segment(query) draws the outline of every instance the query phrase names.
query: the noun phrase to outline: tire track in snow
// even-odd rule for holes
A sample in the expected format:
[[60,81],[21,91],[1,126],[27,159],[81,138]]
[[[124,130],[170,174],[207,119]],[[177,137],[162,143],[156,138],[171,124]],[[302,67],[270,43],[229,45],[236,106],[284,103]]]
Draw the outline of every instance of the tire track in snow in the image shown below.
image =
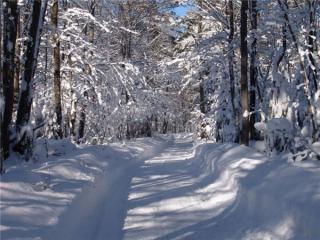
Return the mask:
[[[135,156],[129,161],[123,165],[110,166],[107,170],[95,179],[93,183],[84,188],[79,196],[73,201],[68,209],[59,218],[59,223],[52,227],[48,227],[47,233],[44,239],[52,240],[59,239],[78,240],[82,239],[99,240],[103,240],[108,239],[112,240],[121,239],[123,234],[123,227],[127,209],[127,201],[132,179],[137,173],[141,164],[146,160],[160,153],[172,143],[172,139],[158,139],[147,143],[141,142],[142,147],[145,151],[138,150],[140,153]],[[138,142],[133,145],[133,149],[137,148]]]
[[249,172],[259,165],[264,163],[263,156],[249,149],[231,144],[202,144],[194,150],[191,141],[176,140],[173,145],[160,155],[146,161],[138,175],[133,178],[133,182],[129,197],[129,207],[124,227],[124,240],[154,239],[208,239],[206,238],[195,238],[191,237],[196,231],[201,230],[203,226],[216,224],[216,220],[221,220],[227,217],[238,208],[241,195],[240,179],[246,177]]

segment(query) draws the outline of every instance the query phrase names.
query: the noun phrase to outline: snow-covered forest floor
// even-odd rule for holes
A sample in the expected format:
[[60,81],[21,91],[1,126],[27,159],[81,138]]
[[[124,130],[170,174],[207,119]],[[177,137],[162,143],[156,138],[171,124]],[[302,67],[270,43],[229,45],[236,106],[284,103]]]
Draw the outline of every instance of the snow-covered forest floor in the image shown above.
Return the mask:
[[66,140],[38,142],[33,160],[28,163],[13,159],[5,162],[6,174],[1,176],[1,239],[138,239],[285,239],[320,239],[320,230],[318,223],[320,212],[320,161],[308,161],[297,163],[288,162],[284,156],[270,159],[250,148],[229,143],[217,144],[194,141],[190,135],[171,135],[139,139],[135,141],[115,144],[77,147]]

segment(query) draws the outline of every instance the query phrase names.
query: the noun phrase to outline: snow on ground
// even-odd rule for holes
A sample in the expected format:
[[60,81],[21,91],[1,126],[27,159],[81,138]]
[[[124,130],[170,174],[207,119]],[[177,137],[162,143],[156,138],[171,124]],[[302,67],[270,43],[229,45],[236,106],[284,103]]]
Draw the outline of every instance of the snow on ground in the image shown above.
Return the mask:
[[[62,141],[41,141],[37,143],[36,156],[36,162],[25,163],[17,158],[5,161],[6,173],[1,177],[0,188],[0,208],[1,212],[0,219],[1,226],[0,231],[0,239],[92,239],[103,219],[104,215],[110,212],[119,218],[124,214],[122,206],[126,201],[127,193],[131,178],[138,166],[137,159],[149,157],[161,150],[167,142],[159,139],[142,139],[129,144],[120,144],[96,146],[84,146],[78,148],[66,140]],[[113,226],[111,230],[116,230],[121,231],[122,224],[111,222],[109,226]]]
[[297,163],[289,163],[282,157],[270,159],[250,148],[233,144],[218,144],[199,142],[195,143],[190,136],[176,136],[150,138],[122,144],[76,147],[66,141],[50,141],[48,145],[48,157],[40,150],[37,163],[18,163],[10,161],[6,163],[7,173],[2,176],[0,184],[1,196],[1,239],[140,239],[312,239],[320,239],[320,229],[317,225],[320,214],[320,166],[318,161],[309,161]]

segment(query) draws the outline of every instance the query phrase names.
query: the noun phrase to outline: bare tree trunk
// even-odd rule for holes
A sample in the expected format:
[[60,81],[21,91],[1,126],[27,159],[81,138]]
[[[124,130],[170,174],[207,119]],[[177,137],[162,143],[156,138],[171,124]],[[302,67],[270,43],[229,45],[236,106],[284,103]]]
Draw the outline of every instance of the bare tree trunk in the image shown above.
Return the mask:
[[17,0],[3,0],[3,19],[4,21],[3,38],[3,88],[4,104],[3,123],[1,127],[1,138],[4,157],[5,158],[9,157],[10,135],[9,130],[12,118],[13,109],[14,87],[14,79],[15,69],[14,65],[15,61],[15,49],[17,33]]
[[257,62],[257,35],[256,37],[257,31],[257,1],[255,0],[251,0],[251,6],[250,10],[251,14],[250,21],[251,19],[251,33],[252,39],[250,57],[250,123],[250,127],[249,125],[250,131],[250,139],[256,139],[257,137],[256,131],[254,125],[257,119],[256,106],[256,90],[258,73]]
[[[84,103],[83,102],[81,109],[80,117],[79,120],[78,137],[78,141],[84,137],[86,118],[86,109],[87,105]],[[89,22],[87,29],[87,34],[89,38],[89,41],[92,45],[94,41],[94,24],[93,22]],[[89,8],[89,10],[92,16],[96,15],[95,14],[96,0],[91,0]],[[84,94],[84,102],[88,99],[89,95],[88,91],[85,91]],[[89,76],[90,75],[92,74],[91,68],[88,64],[87,68]],[[90,54],[90,59],[89,57],[90,61],[92,57],[92,52]]]
[[[121,54],[123,58],[123,60],[132,58],[131,57],[131,50],[132,36],[131,32],[123,31],[121,33]],[[131,4],[129,0],[125,3],[120,3],[119,6],[119,21],[123,24],[126,29],[129,29],[130,27],[130,12]]]
[[[204,85],[203,74],[204,73],[200,72],[199,87],[199,101],[200,112],[203,114],[207,113],[206,112],[206,108],[205,103],[206,105],[205,98],[205,94]],[[201,39],[202,27],[202,17],[200,13],[199,18],[198,29],[198,33],[199,39]],[[203,5],[203,1],[201,0],[199,0],[197,1],[200,9],[202,9]]]
[[201,77],[199,87],[200,103],[200,109],[201,113],[205,114],[206,113],[205,102],[205,95],[203,83],[203,79]]
[[240,34],[241,44],[240,48],[241,62],[241,78],[240,82],[241,86],[241,96],[242,118],[242,124],[241,129],[240,140],[241,144],[249,145],[249,110],[248,87],[248,57],[247,34],[247,21],[248,1],[246,0],[241,0],[241,19]]
[[3,71],[2,52],[2,16],[3,4],[2,0],[0,0],[0,175],[3,171],[3,163],[4,157],[3,152],[2,133],[1,128],[2,130],[3,120],[3,106],[4,102],[3,95],[3,74],[2,76]]
[[70,133],[73,140],[76,140],[76,122],[77,110],[76,112],[77,106],[77,100],[75,95],[74,90],[71,90],[71,98],[72,96],[71,105],[71,111],[70,116],[71,114],[70,121]]
[[235,142],[239,142],[239,131],[240,133],[239,124],[239,113],[237,108],[238,104],[236,96],[236,88],[234,70],[234,49],[233,45],[234,33],[234,15],[233,0],[228,0],[227,13],[228,18],[229,16],[229,26],[228,47],[228,63],[229,73],[230,87],[230,91],[232,107],[233,114],[235,126],[236,131]]
[[52,37],[54,46],[53,49],[53,61],[54,75],[54,79],[53,83],[54,83],[53,89],[54,95],[54,102],[55,110],[54,112],[56,121],[56,125],[54,128],[54,136],[57,138],[61,138],[63,137],[62,128],[62,118],[61,95],[61,88],[60,65],[60,42],[58,32],[58,17],[59,7],[58,0],[54,0],[51,9],[51,20],[52,32],[53,36]]
[[21,36],[21,27],[20,12],[18,8],[17,10],[17,38],[18,40],[16,41],[15,66],[14,86],[14,107],[13,105],[14,113],[17,109],[18,102],[20,87],[20,62],[21,46],[21,42],[19,39]]
[[41,38],[41,34],[48,0],[34,0],[32,11],[31,22],[28,35],[29,39],[27,43],[26,50],[23,58],[25,63],[24,71],[22,73],[21,83],[23,87],[21,89],[18,107],[16,126],[18,137],[16,145],[15,150],[23,154],[27,150],[28,146],[28,140],[24,134],[20,135],[23,129],[29,122],[30,118],[31,108],[33,97],[33,81],[37,65],[37,60],[40,44]]
[[[84,133],[86,118],[85,109],[85,105],[84,105],[81,110],[79,121],[78,137],[78,142],[80,142],[80,140],[84,137]],[[87,93],[88,92],[85,92],[85,96]]]
[[[315,56],[317,56],[317,43],[316,20],[316,12],[317,4],[319,4],[318,0],[308,0],[307,3],[308,3],[309,11],[309,26],[308,43],[307,56],[309,63],[307,70],[307,74],[309,79],[310,79],[310,93],[314,100],[315,91],[316,92],[319,88],[319,82],[318,84],[319,78],[318,74],[319,68],[319,62],[317,63]],[[316,142],[320,136],[319,129],[320,128],[319,124],[317,124],[315,120],[314,123],[313,138]]]
[[309,63],[310,63],[307,70],[308,72],[308,76],[311,81],[312,87],[313,87],[316,92],[319,88],[318,83],[318,75],[317,71],[319,70],[316,61],[315,57],[313,57],[317,55],[316,49],[317,51],[317,44],[316,19],[316,5],[318,4],[318,0],[307,0],[308,5],[309,9],[309,23],[308,44],[308,53],[307,55]]

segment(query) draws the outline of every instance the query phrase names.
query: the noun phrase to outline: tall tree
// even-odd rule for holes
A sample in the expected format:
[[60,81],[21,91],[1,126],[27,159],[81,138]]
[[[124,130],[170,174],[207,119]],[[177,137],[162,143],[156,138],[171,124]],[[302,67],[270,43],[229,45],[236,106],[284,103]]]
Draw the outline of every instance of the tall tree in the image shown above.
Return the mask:
[[[199,88],[199,92],[200,110],[202,114],[205,114],[206,112],[205,92],[204,87],[204,74],[202,70],[199,74],[200,76]],[[198,31],[198,38],[201,39],[202,29],[202,17],[200,12],[199,16]],[[200,9],[202,10],[203,6],[203,2],[202,0],[198,0],[198,4]]]
[[234,120],[235,122],[236,132],[235,141],[238,142],[239,140],[239,115],[237,107],[238,106],[238,102],[236,96],[236,87],[234,71],[234,34],[235,30],[234,23],[234,11],[233,0],[228,0],[227,13],[228,18],[229,16],[229,26],[228,47],[228,63],[230,86],[230,91],[233,115]]
[[257,23],[258,25],[257,18],[257,1],[255,0],[251,0],[250,11],[251,33],[251,39],[250,60],[250,113],[250,127],[249,125],[250,131],[250,139],[255,139],[256,137],[256,133],[254,125],[256,121],[257,115],[256,110],[256,97],[257,79],[258,75],[257,58]]
[[[83,92],[84,100],[84,101],[82,105],[80,114],[78,132],[78,141],[84,137],[86,120],[86,112],[87,104],[84,102],[87,101],[89,96],[89,92],[87,90]],[[89,43],[93,45],[94,39],[94,22],[91,20],[87,23],[86,28],[86,33],[89,39]],[[93,18],[95,15],[96,4],[97,4],[96,0],[91,0],[89,6],[89,11]],[[86,70],[89,75],[92,75],[92,70],[90,64],[86,64]],[[89,53],[89,60],[92,60],[93,54],[92,50]]]
[[21,38],[21,21],[20,10],[18,7],[17,12],[17,25],[16,23],[17,29],[17,37],[15,53],[15,67],[14,86],[14,107],[13,105],[14,112],[16,111],[18,102],[20,87],[20,64],[21,66],[20,60],[21,48],[22,46],[20,38]]
[[[309,28],[307,40],[308,44],[307,45],[307,58],[309,65],[308,63],[307,73],[308,77],[310,80],[310,89],[312,89],[310,92],[313,99],[314,100],[315,93],[319,88],[319,77],[320,65],[319,61],[317,63],[318,50],[317,45],[317,41],[318,35],[317,37],[316,16],[316,12],[319,1],[317,0],[307,0],[307,2],[309,13]],[[318,122],[314,122],[314,123],[313,137],[316,142],[320,136],[320,125]],[[315,110],[311,110],[314,111],[315,113]],[[314,108],[314,106],[311,107]],[[319,60],[319,56],[318,59]]]
[[3,106],[4,102],[3,95],[3,86],[2,88],[3,83],[2,72],[3,72],[2,55],[2,18],[1,16],[3,7],[2,0],[0,0],[0,173],[2,173],[3,169],[3,162],[4,158],[3,153],[2,134],[2,131],[1,131],[3,123]]
[[62,118],[61,95],[61,88],[60,65],[60,42],[58,32],[58,21],[59,5],[58,0],[54,0],[51,9],[51,25],[52,29],[53,51],[53,66],[54,70],[53,89],[53,95],[54,95],[53,99],[55,108],[54,107],[54,112],[55,116],[54,117],[56,121],[56,126],[54,126],[54,136],[57,138],[62,138],[63,136],[62,125]]
[[316,129],[317,129],[315,121],[315,109],[312,102],[313,100],[313,90],[310,84],[310,79],[307,73],[307,71],[304,60],[302,54],[300,50],[299,41],[297,35],[295,34],[293,25],[290,18],[289,17],[289,8],[288,1],[286,0],[278,0],[278,4],[284,15],[284,18],[286,22],[288,29],[292,39],[294,47],[298,55],[298,60],[300,71],[301,74],[304,82],[304,91],[305,97],[307,100],[307,117],[305,120],[304,124],[306,125],[310,125],[311,130],[311,135],[315,138]]
[[[283,87],[286,82],[286,80],[283,75],[281,69],[281,63],[286,60],[287,42],[287,26],[286,21],[283,21],[282,28],[282,45],[277,48],[275,46],[275,53],[273,57],[271,66],[272,70],[272,83],[271,94],[270,109],[271,109],[269,117],[274,118],[274,117],[279,118],[285,118],[288,111],[288,107],[283,100],[284,90],[285,88]],[[287,4],[287,0],[284,0],[285,4]]]
[[2,68],[3,76],[3,92],[5,105],[4,108],[3,119],[3,123],[1,127],[1,139],[4,157],[6,159],[9,155],[9,148],[10,136],[9,129],[11,122],[12,118],[13,104],[14,90],[15,58],[15,49],[17,33],[17,0],[3,0],[3,18],[4,22],[3,37],[3,70]]
[[[121,40],[120,38],[121,45],[121,49],[120,49],[123,60],[128,60],[131,58],[132,54],[132,33],[122,29],[121,34]],[[128,0],[124,3],[120,3],[119,6],[119,21],[124,25],[122,26],[126,29],[130,29],[130,25],[132,24],[131,19],[132,4],[130,0]]]
[[307,55],[309,64],[308,65],[308,76],[311,81],[310,81],[315,92],[316,91],[317,91],[319,87],[318,79],[319,63],[316,62],[317,48],[317,41],[316,20],[316,12],[317,6],[320,2],[317,0],[307,0],[307,2],[309,13],[309,30],[307,40],[308,41],[307,48],[308,48]]
[[240,139],[242,144],[249,145],[249,109],[248,86],[248,57],[247,34],[247,18],[248,4],[248,0],[242,0],[241,3],[240,37],[241,45],[240,43],[241,66],[241,77],[240,81],[241,89],[241,97],[242,117],[241,130]]
[[24,65],[24,69],[22,73],[21,82],[22,86],[19,101],[17,114],[16,127],[18,135],[17,143],[15,147],[15,150],[23,154],[27,149],[29,144],[26,133],[24,127],[28,125],[30,118],[31,108],[33,97],[33,81],[37,65],[38,55],[40,46],[41,36],[42,29],[47,6],[48,0],[34,0],[32,8],[31,24],[28,30],[28,39],[27,43],[26,50],[23,57]]

